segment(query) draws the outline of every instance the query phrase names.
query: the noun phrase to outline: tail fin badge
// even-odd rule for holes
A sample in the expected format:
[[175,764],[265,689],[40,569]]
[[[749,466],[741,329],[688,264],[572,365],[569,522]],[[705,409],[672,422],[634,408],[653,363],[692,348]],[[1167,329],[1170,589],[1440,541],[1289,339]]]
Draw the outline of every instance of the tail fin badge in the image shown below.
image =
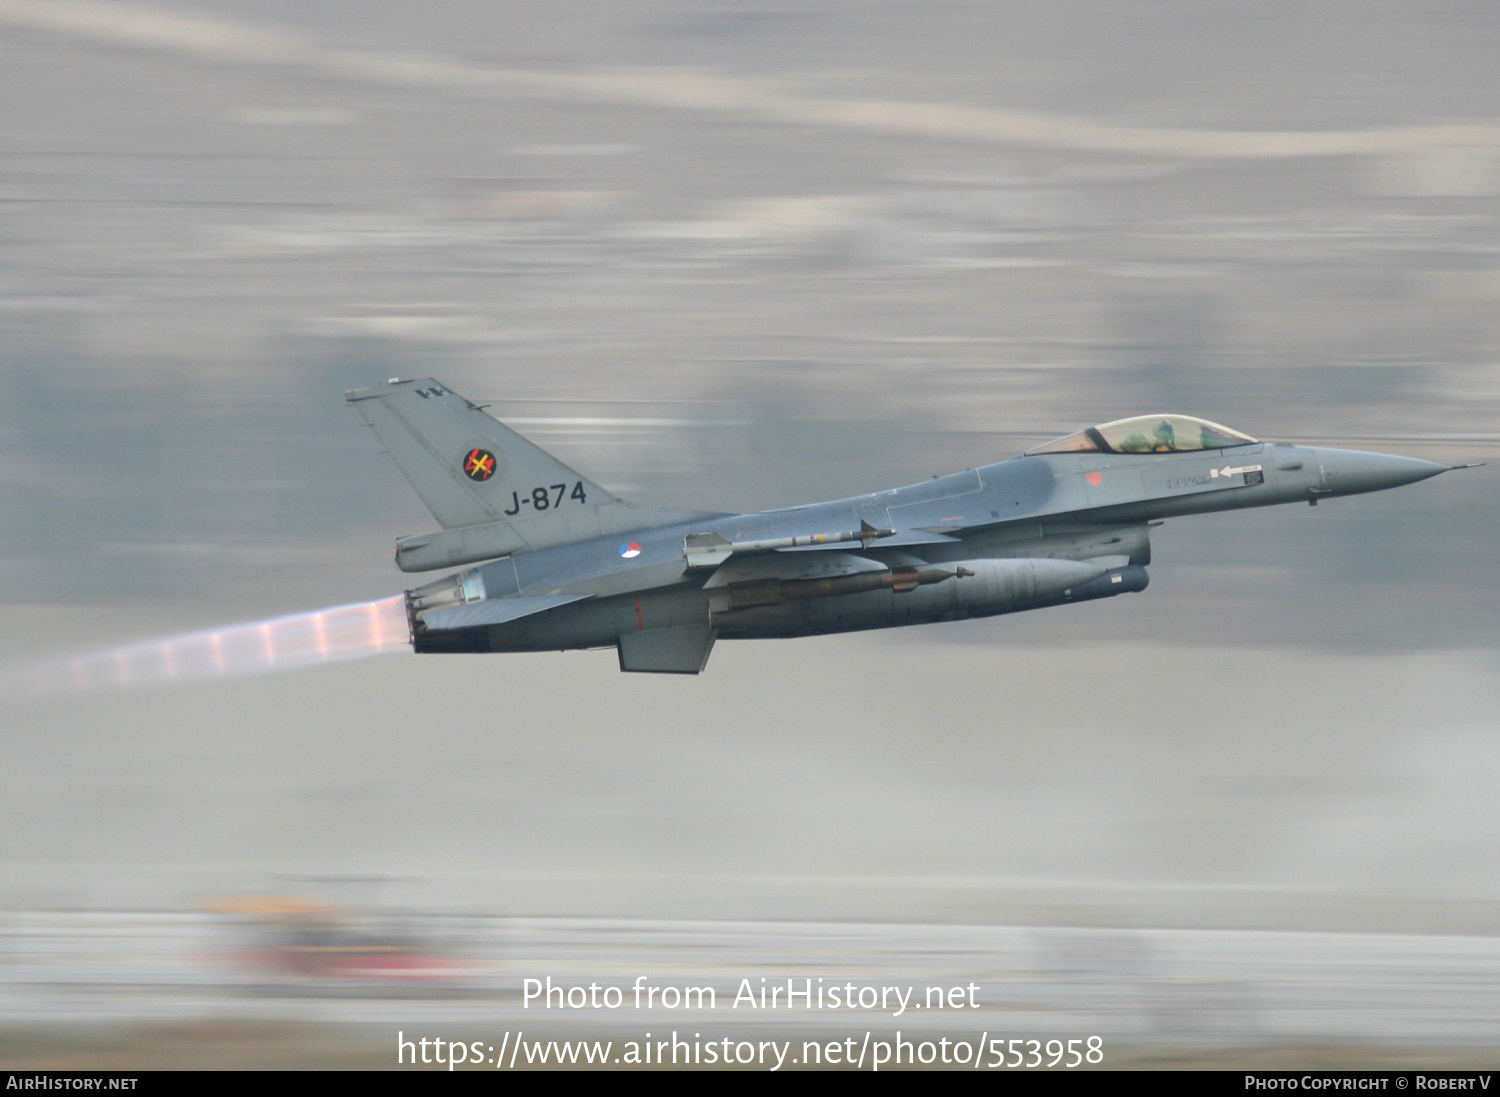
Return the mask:
[[468,478],[477,482],[483,482],[492,477],[496,469],[496,459],[493,453],[483,449],[475,448],[467,453],[463,462],[463,471]]

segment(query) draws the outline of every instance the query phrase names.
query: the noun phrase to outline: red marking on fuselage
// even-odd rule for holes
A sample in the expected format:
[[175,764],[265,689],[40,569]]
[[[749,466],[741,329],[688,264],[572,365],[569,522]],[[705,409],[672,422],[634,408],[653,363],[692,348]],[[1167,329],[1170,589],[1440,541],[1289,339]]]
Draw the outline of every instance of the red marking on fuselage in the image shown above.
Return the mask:
[[635,596],[635,607],[638,627],[638,631],[643,631],[644,627],[642,606],[640,596]]
[[1103,473],[1096,471],[1086,474],[1086,480],[1092,485],[1097,486],[1102,483]]

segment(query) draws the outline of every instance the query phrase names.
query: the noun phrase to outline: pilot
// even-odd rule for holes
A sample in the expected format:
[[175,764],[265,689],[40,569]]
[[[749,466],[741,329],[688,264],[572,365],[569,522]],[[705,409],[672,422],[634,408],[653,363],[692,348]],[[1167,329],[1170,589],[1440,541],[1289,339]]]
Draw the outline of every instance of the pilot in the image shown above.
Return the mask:
[[1117,451],[1125,453],[1167,453],[1178,452],[1179,448],[1176,441],[1174,428],[1170,420],[1163,419],[1154,429],[1149,439],[1144,433],[1135,432],[1127,436],[1116,445]]

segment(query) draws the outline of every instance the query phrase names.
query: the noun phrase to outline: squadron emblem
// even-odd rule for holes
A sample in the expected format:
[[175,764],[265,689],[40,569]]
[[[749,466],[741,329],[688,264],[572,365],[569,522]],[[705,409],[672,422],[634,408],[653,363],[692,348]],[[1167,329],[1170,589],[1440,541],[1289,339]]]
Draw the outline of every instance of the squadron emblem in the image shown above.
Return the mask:
[[476,448],[469,451],[465,456],[462,467],[465,474],[469,479],[478,482],[485,481],[492,477],[496,469],[496,456],[485,449]]

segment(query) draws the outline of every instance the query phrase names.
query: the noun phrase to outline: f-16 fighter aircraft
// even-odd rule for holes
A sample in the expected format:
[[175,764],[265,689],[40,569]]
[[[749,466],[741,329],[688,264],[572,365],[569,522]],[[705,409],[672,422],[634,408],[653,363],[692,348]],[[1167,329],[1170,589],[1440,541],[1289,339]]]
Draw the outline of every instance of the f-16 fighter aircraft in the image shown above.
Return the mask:
[[1212,422],[1172,413],[1140,416],[1087,428],[1005,461],[874,494],[754,514],[702,512],[625,503],[433,379],[399,381],[346,393],[442,528],[396,541],[396,564],[407,573],[475,565],[406,592],[411,638],[416,652],[512,652],[615,647],[622,671],[695,674],[703,670],[716,639],[783,638],[988,616],[1108,597],[1146,589],[1150,526],[1170,517],[1368,492],[1409,484],[1457,467],[1397,456],[1260,441]]

